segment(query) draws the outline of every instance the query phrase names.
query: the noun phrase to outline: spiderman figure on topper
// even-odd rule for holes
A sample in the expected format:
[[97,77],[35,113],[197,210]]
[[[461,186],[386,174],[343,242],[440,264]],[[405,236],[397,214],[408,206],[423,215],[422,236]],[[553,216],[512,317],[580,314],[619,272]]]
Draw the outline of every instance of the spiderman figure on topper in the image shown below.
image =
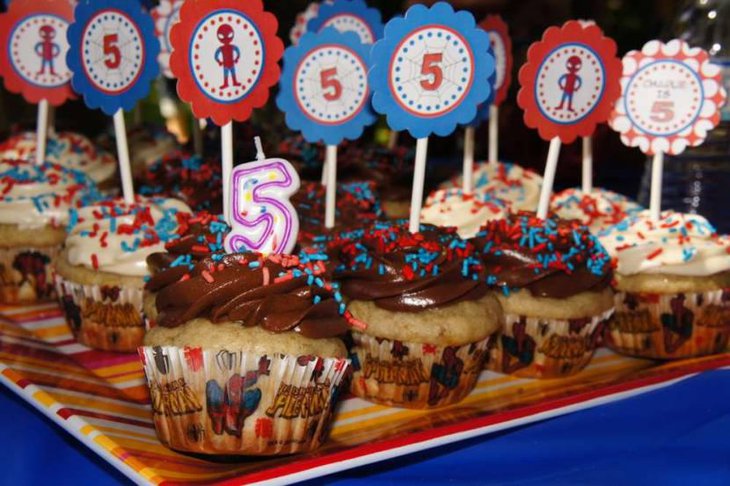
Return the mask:
[[223,89],[229,87],[229,75],[232,80],[233,87],[242,85],[237,81],[235,67],[240,58],[240,49],[236,46],[232,44],[234,37],[234,32],[231,26],[227,24],[222,24],[217,31],[217,37],[221,44],[215,52],[215,59],[218,64],[223,67],[223,75],[224,81],[220,88]]
[[35,46],[35,52],[41,57],[41,66],[37,74],[45,74],[46,67],[48,67],[51,75],[56,75],[54,67],[54,60],[60,53],[61,49],[59,45],[53,41],[56,35],[56,31],[55,28],[49,25],[42,25],[39,30],[39,35],[41,39]]
[[562,75],[559,79],[558,83],[563,92],[560,104],[555,109],[563,109],[564,103],[568,102],[567,110],[573,112],[574,110],[572,104],[574,95],[580,88],[582,84],[582,80],[578,73],[582,66],[582,61],[579,56],[573,55],[568,58],[566,62],[566,67],[567,73]]

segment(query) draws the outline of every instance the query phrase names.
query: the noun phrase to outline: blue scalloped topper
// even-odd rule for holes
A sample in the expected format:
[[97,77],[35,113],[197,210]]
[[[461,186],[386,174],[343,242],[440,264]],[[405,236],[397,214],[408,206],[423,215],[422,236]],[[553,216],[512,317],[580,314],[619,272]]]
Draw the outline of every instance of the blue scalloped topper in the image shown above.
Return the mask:
[[157,59],[160,47],[155,33],[153,20],[137,0],[106,0],[102,2],[83,0],[78,2],[74,13],[75,21],[68,27],[67,36],[70,47],[67,56],[67,63],[73,74],[71,82],[74,90],[83,96],[86,104],[91,108],[101,108],[107,115],[112,115],[120,109],[131,110],[137,102],[148,94],[151,83],[159,73]]
[[366,44],[372,44],[382,37],[384,28],[381,15],[378,9],[369,7],[364,0],[336,0],[332,2],[322,2],[316,16],[308,21],[307,32],[318,32],[328,27],[334,27],[341,32],[354,32],[358,34],[362,42]]
[[350,32],[340,32],[334,28],[327,28],[318,33],[308,32],[300,40],[299,44],[287,48],[284,54],[284,66],[280,82],[281,89],[276,101],[278,106],[286,115],[286,124],[293,130],[299,130],[308,142],[322,141],[329,145],[336,145],[344,139],[357,140],[365,127],[375,122],[377,118],[370,105],[370,90],[368,84],[368,71],[370,64],[370,46],[363,44],[357,34]]
[[438,2],[430,8],[416,4],[407,11],[405,17],[397,17],[386,23],[384,37],[373,46],[371,68],[369,78],[373,93],[373,108],[379,113],[387,115],[387,124],[395,131],[407,130],[416,138],[426,137],[433,133],[444,137],[454,131],[457,125],[470,123],[475,118],[478,106],[492,97],[495,60],[490,50],[488,33],[477,27],[473,16],[467,11],[454,12],[453,8],[445,2]]
[[[494,101],[496,94],[495,83],[496,85],[496,67],[492,75],[489,79],[490,93],[486,101],[479,104],[475,118],[467,124],[468,126],[477,127],[490,118],[490,108]],[[490,42],[489,52],[494,57],[493,51]]]

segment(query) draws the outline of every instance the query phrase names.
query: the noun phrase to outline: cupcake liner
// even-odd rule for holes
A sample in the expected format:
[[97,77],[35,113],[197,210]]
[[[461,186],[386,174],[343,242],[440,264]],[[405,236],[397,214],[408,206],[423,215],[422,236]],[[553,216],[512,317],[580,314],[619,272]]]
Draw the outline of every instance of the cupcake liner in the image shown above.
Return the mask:
[[671,294],[618,292],[615,297],[616,307],[616,316],[607,328],[604,336],[606,345],[616,351],[634,356],[659,359],[672,359],[698,356],[722,352],[726,349],[730,335],[730,289],[719,289],[697,293],[681,293]]
[[351,358],[353,362],[353,378],[351,386],[352,393],[367,400],[390,406],[419,409],[435,408],[459,402],[473,390],[486,358],[487,338],[475,343],[458,346],[447,346],[397,341],[374,337],[354,331],[352,335],[354,344],[351,350]]
[[554,378],[572,375],[582,370],[590,362],[605,324],[615,312],[611,309],[601,314],[589,318],[573,319],[548,319],[509,314],[505,314],[502,334],[493,337],[489,344],[489,358],[486,368],[502,373],[531,378]]
[[57,273],[53,277],[57,295],[68,324],[77,340],[84,345],[101,350],[123,352],[135,352],[138,346],[142,345],[145,329],[142,313],[143,289],[125,288],[114,286],[83,285],[64,278]]
[[276,455],[313,451],[325,441],[336,402],[343,379],[349,371],[349,360],[344,359],[278,354],[265,355],[223,350],[209,350],[200,348],[156,347],[145,346],[138,349],[150,390],[154,425],[160,442],[175,450],[206,454],[247,455]]
[[55,246],[37,248],[21,247],[4,248],[0,246],[0,304],[25,304],[53,300],[55,296],[52,273],[52,261],[57,257],[60,248]]

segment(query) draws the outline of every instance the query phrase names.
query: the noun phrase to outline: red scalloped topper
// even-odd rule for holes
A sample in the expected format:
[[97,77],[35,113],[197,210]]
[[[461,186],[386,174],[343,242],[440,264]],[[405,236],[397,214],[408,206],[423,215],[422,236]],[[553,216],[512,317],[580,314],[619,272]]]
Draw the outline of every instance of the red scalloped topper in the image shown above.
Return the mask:
[[703,142],[708,132],[719,123],[721,116],[720,109],[726,100],[726,94],[722,86],[721,67],[711,63],[707,52],[699,48],[691,48],[686,42],[676,39],[664,44],[656,40],[648,42],[640,51],[631,51],[623,58],[622,96],[615,104],[615,108],[611,116],[610,126],[621,134],[622,143],[630,147],[639,147],[644,153],[652,155],[659,152],[675,155],[680,153],[688,146],[697,146]]
[[244,121],[249,118],[253,109],[263,106],[268,99],[270,87],[276,84],[280,75],[279,61],[284,51],[283,43],[276,35],[278,23],[274,15],[264,11],[262,0],[200,0],[184,2],[180,12],[180,21],[172,28],[171,36],[172,51],[169,64],[178,81],[177,88],[180,98],[189,103],[195,116],[199,118],[211,118],[218,125],[224,125],[233,120]]
[[495,93],[493,105],[500,105],[506,98],[512,79],[513,57],[512,44],[507,25],[500,15],[488,15],[478,26],[488,32],[492,49],[496,61],[495,68],[496,72],[495,87],[494,85]]
[[23,1],[14,1],[10,3],[8,11],[0,17],[0,73],[8,90],[20,94],[30,103],[38,103],[45,98],[51,105],[58,106],[74,96],[70,83],[72,73],[66,63],[66,53],[69,47],[66,37],[66,33],[69,23],[73,21],[73,8],[69,0],[41,0],[33,2]]
[[550,27],[545,31],[541,40],[532,44],[528,51],[527,62],[519,71],[520,90],[517,99],[519,105],[524,111],[524,120],[527,126],[537,129],[542,139],[550,140],[558,136],[563,143],[570,143],[580,136],[590,136],[595,130],[597,124],[604,122],[609,118],[614,102],[620,95],[621,60],[616,57],[616,43],[605,35],[598,26],[577,21],[568,21],[561,27]]

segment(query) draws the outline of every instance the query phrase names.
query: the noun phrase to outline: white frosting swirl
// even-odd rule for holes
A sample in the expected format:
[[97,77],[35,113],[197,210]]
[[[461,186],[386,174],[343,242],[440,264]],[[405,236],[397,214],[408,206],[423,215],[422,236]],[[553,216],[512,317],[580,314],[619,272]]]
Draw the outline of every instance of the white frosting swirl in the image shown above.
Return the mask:
[[730,239],[717,236],[713,226],[703,216],[666,211],[662,213],[660,221],[652,222],[648,211],[643,211],[600,233],[598,237],[610,254],[617,262],[616,272],[625,275],[631,275],[643,273],[689,276],[707,276],[730,270]]
[[480,192],[470,195],[465,195],[461,189],[452,188],[450,189],[440,189],[431,193],[421,211],[421,222],[444,227],[456,227],[459,236],[465,239],[473,238],[487,221],[506,217],[509,211],[506,203],[484,192]]
[[181,212],[191,213],[190,208],[181,201],[174,199],[155,198],[145,199],[138,196],[136,204],[129,205],[118,199],[100,203],[71,212],[70,231],[65,243],[68,261],[71,265],[79,265],[92,269],[119,275],[134,276],[145,276],[149,274],[145,258],[152,253],[164,251],[166,242],[178,237],[176,230],[178,226],[177,214]]
[[564,219],[575,219],[588,226],[591,231],[596,232],[618,223],[628,216],[636,214],[643,209],[639,204],[620,194],[601,188],[595,188],[588,194],[577,188],[570,188],[552,196],[551,209],[559,216]]
[[[541,176],[530,170],[515,164],[504,162],[482,162],[475,165],[474,176],[474,191],[479,191],[488,193],[495,197],[504,201],[510,206],[513,211],[536,211],[543,180]],[[442,184],[441,188],[462,188],[462,177],[461,175]]]
[[[81,171],[87,175],[98,184],[111,178],[116,172],[116,160],[111,154],[97,149],[89,139],[80,134],[69,132],[60,132],[51,134],[50,132],[47,140],[46,161],[59,164],[64,167]],[[23,132],[9,138],[0,145],[0,158],[35,162],[36,142],[36,132]]]
[[53,227],[62,227],[66,225],[70,208],[93,202],[100,198],[93,182],[82,173],[62,167],[57,164],[47,163],[38,166],[34,162],[19,160],[0,160],[0,224],[10,224],[24,230],[42,228],[49,225]]

